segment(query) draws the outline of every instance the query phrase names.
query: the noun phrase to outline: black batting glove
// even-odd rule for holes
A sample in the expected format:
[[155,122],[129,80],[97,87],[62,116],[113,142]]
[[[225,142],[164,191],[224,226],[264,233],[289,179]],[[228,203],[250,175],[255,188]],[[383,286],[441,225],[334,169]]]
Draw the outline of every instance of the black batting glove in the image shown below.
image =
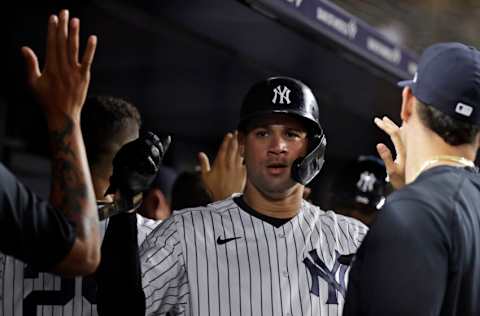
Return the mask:
[[171,136],[166,136],[161,139],[152,132],[146,132],[135,140],[124,145],[115,156],[113,160],[113,173],[110,179],[110,185],[105,194],[106,195],[118,192],[125,198],[132,197],[148,189],[154,180],[162,161],[171,141]]

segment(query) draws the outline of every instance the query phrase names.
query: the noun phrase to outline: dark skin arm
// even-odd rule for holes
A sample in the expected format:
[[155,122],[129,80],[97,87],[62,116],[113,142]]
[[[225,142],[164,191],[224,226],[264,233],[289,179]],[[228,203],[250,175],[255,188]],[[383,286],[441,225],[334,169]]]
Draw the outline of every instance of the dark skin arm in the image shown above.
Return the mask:
[[44,67],[41,72],[36,54],[28,47],[23,47],[22,52],[26,60],[29,84],[46,115],[52,158],[52,185],[50,199],[51,204],[62,211],[76,226],[77,235],[73,246],[68,255],[59,263],[55,266],[54,271],[64,275],[86,275],[94,272],[100,261],[100,241],[97,211],[92,183],[80,127],[80,115],[88,89],[90,78],[90,67],[92,63],[97,41],[95,36],[89,37],[83,57],[79,62],[79,19],[70,20],[68,11],[62,10],[58,17],[54,15],[49,18],[47,39],[46,58]]

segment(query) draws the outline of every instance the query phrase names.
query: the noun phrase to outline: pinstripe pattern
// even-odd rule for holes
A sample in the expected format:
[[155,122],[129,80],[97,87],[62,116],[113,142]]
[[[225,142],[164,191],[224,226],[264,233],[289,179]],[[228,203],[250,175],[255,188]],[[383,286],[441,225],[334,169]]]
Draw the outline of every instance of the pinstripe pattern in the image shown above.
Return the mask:
[[157,221],[146,218],[138,214],[136,214],[138,235],[137,236],[138,244],[141,245],[145,239],[147,235],[151,233],[153,230],[161,221]]
[[[27,265],[20,261],[0,253],[0,315],[5,316],[84,316],[97,315],[95,302],[96,298],[96,285],[92,278],[64,278],[51,274],[32,271]],[[147,235],[159,223],[137,216],[138,234],[139,243],[143,241]],[[100,223],[100,230],[103,238],[108,223],[107,219]]]
[[[140,254],[141,258],[143,286],[146,295],[147,315],[162,315],[171,309],[173,313],[192,315],[341,315],[344,301],[343,292],[350,267],[339,263],[338,256],[351,254],[355,252],[367,231],[366,227],[358,221],[322,210],[304,201],[298,215],[282,226],[277,228],[245,212],[231,198],[201,208],[189,209],[178,212],[155,229],[142,244]],[[240,237],[223,244],[216,243],[218,236],[222,239]],[[318,288],[318,296],[314,293],[316,284]]]

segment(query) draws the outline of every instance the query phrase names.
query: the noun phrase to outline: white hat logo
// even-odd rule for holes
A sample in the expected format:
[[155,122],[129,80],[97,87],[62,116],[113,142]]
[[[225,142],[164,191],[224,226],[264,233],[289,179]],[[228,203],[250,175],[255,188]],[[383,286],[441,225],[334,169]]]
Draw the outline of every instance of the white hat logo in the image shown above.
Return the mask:
[[456,104],[455,112],[461,115],[468,117],[470,117],[473,111],[473,107],[470,106],[460,102]]

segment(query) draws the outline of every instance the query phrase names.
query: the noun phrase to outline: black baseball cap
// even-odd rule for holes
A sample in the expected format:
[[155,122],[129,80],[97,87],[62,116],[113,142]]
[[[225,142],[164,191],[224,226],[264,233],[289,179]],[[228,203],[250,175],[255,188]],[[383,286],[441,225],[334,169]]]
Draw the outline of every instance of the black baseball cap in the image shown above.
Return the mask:
[[425,49],[419,60],[418,67],[413,79],[399,82],[398,85],[403,87],[407,86],[411,87],[413,95],[423,103],[431,106],[454,119],[474,125],[480,125],[480,52],[475,48],[461,43],[453,42],[446,43],[437,43]]
[[362,155],[346,164],[339,173],[335,176],[333,186],[335,207],[346,207],[355,209],[368,213],[378,211],[383,205],[387,192],[387,184],[386,179],[387,175],[385,166],[382,160],[374,156],[366,156]]
[[172,190],[175,181],[177,177],[176,171],[172,168],[168,167],[164,165],[161,165],[157,173],[155,178],[150,187],[160,189],[169,202],[171,200]]

